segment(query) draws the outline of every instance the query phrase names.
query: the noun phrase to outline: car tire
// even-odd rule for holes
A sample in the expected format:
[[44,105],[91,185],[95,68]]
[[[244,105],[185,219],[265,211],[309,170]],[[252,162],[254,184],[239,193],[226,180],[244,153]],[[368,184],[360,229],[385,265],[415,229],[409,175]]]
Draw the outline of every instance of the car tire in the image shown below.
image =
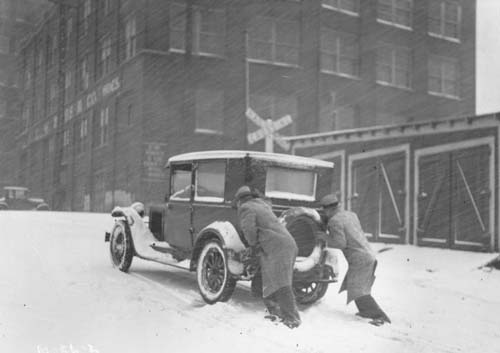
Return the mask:
[[110,241],[110,255],[113,266],[124,272],[128,272],[131,265],[134,253],[132,238],[130,232],[128,225],[123,221],[117,221],[114,226],[111,232]]
[[317,301],[323,297],[326,293],[328,288],[329,283],[319,282],[314,282],[306,284],[293,284],[293,291],[295,295],[297,303],[303,305],[309,305]]
[[8,210],[8,208],[7,204],[3,203],[0,203],[0,210]]
[[204,301],[209,304],[213,304],[219,301],[227,301],[233,293],[236,285],[236,281],[230,274],[227,265],[227,260],[226,255],[223,250],[220,241],[216,239],[211,239],[206,242],[203,247],[199,256],[197,264],[197,281],[200,293]]

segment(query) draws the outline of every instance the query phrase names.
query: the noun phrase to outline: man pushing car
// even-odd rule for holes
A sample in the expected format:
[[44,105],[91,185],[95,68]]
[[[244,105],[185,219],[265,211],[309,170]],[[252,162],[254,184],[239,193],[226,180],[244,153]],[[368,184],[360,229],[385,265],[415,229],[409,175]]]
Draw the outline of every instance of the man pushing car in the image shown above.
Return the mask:
[[237,190],[234,199],[237,209],[240,226],[244,236],[250,246],[251,251],[258,257],[262,279],[262,295],[269,314],[278,316],[286,326],[293,328],[298,327],[301,322],[292,288],[293,267],[298,250],[295,241],[283,224],[281,224],[273,212],[270,204],[251,190],[249,186],[242,186]]

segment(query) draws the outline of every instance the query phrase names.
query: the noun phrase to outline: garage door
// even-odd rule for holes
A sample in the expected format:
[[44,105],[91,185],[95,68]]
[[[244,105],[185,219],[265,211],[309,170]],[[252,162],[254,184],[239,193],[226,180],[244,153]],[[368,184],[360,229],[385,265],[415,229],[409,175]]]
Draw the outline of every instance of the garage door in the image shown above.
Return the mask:
[[490,176],[491,160],[490,156],[491,148],[488,144],[428,155],[423,155],[418,158],[417,233],[418,245],[436,245],[454,248],[465,248],[488,249],[491,242],[491,218],[490,214],[492,193]]
[[406,236],[406,184],[407,180],[406,165],[406,151],[399,152],[364,158],[358,158],[351,163],[351,185],[350,205],[352,210],[358,214],[364,230],[373,241],[396,242],[405,242]]

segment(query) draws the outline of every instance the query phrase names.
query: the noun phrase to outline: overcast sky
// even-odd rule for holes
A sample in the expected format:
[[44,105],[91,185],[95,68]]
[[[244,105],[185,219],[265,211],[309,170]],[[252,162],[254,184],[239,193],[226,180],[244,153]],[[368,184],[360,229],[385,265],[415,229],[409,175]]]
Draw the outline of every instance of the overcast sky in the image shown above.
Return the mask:
[[477,76],[476,80],[477,88],[477,101],[476,110],[477,114],[481,114],[500,111],[500,0],[477,0]]

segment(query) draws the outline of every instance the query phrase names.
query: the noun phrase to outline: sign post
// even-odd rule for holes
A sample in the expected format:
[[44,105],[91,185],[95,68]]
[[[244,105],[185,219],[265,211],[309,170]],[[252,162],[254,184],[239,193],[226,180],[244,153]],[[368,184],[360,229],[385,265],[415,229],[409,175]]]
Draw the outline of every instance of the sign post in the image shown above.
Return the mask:
[[274,148],[274,143],[278,144],[282,148],[287,151],[290,149],[290,143],[283,138],[277,131],[287,126],[292,123],[292,119],[290,115],[287,115],[275,121],[271,119],[264,120],[254,111],[250,108],[247,108],[246,113],[247,118],[260,127],[260,129],[248,134],[247,139],[249,144],[252,144],[262,139],[265,139],[265,152],[273,152]]

